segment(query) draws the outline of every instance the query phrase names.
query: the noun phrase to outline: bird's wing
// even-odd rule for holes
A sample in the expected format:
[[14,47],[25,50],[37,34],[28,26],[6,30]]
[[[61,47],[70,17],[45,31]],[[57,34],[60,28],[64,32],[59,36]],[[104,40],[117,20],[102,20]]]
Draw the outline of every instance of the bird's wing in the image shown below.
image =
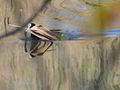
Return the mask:
[[53,40],[57,40],[58,39],[55,33],[49,30],[45,29],[42,27],[35,27],[31,28],[27,30],[25,30],[36,36],[42,39],[48,39],[49,41],[49,39]]

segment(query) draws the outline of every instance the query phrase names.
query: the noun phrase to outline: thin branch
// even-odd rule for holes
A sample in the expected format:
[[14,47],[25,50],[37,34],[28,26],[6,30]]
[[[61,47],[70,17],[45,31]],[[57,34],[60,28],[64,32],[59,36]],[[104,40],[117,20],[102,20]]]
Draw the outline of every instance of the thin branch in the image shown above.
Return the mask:
[[23,27],[25,27],[25,26],[29,24],[27,23],[30,23],[39,13],[39,12],[43,11],[44,7],[52,0],[44,0],[43,4],[42,5],[35,14],[28,19],[22,26],[21,24],[22,27],[14,30],[10,32],[9,32],[6,34],[1,35],[0,38],[1,39],[2,39],[15,34],[21,32]]

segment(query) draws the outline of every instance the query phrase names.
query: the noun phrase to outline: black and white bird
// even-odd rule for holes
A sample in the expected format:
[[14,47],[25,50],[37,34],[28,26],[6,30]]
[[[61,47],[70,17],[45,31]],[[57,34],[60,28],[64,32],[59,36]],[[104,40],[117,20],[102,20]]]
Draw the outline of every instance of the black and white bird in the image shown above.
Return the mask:
[[55,32],[60,30],[50,30],[45,27],[41,25],[35,25],[34,23],[30,23],[29,25],[28,23],[28,29],[27,27],[26,32],[28,32],[43,40],[58,40],[59,39]]
[[[25,51],[32,57],[33,57],[37,56],[42,55],[53,45],[53,41],[56,40],[60,40],[60,36],[59,38],[60,33],[58,32],[61,30],[56,29],[50,30],[45,27],[41,25],[35,25],[34,23],[30,23],[29,25],[28,23],[28,26],[26,30],[26,32],[31,34],[31,37],[33,41],[31,41],[31,46],[29,52],[26,48],[27,44],[25,41]],[[45,50],[41,52],[40,52],[42,48],[45,48]],[[41,41],[45,43],[43,44],[41,44]]]

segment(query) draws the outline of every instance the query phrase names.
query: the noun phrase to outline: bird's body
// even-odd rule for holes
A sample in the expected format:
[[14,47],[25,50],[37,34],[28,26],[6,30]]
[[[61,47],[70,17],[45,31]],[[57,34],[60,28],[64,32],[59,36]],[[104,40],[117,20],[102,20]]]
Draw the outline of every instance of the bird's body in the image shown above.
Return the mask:
[[33,24],[29,24],[27,29],[26,32],[28,32],[43,40],[58,40],[58,37],[57,36],[53,31],[49,30],[41,25],[37,25],[39,26]]
[[[26,32],[30,33],[31,35],[31,37],[33,41],[31,41],[31,46],[29,51],[25,49],[26,53],[27,51],[31,57],[40,56],[38,55],[43,55],[53,44],[52,40],[59,40],[59,39],[58,35],[60,30],[50,30],[45,27],[44,27],[41,25],[35,25],[34,23],[30,23],[32,24],[29,24],[27,30],[26,28]],[[44,43],[42,46],[41,44],[41,40],[45,42]],[[25,43],[25,47],[26,49],[26,45]],[[44,50],[41,49],[45,48],[44,49]],[[37,51],[39,52],[36,52]]]

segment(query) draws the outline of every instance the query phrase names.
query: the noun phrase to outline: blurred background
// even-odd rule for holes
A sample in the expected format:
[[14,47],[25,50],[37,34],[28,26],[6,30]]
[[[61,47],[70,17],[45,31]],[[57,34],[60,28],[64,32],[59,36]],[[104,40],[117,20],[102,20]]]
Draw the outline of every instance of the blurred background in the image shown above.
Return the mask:
[[[119,52],[120,46],[119,32],[120,26],[120,12],[119,14],[120,6],[120,0],[0,0],[0,90],[120,90],[120,50]],[[52,51],[48,51],[42,56],[31,58],[25,53],[24,48],[24,42],[18,42],[17,40],[24,37],[24,29],[18,29],[14,27],[10,27],[7,23],[8,16],[10,23],[22,26],[26,26],[29,23],[33,22],[37,24],[41,24],[50,29],[60,29],[65,32],[76,35],[82,34],[87,35],[98,35],[105,34],[109,36],[106,38],[90,38],[83,40],[79,40],[65,41],[54,44],[51,48],[56,50]]]

